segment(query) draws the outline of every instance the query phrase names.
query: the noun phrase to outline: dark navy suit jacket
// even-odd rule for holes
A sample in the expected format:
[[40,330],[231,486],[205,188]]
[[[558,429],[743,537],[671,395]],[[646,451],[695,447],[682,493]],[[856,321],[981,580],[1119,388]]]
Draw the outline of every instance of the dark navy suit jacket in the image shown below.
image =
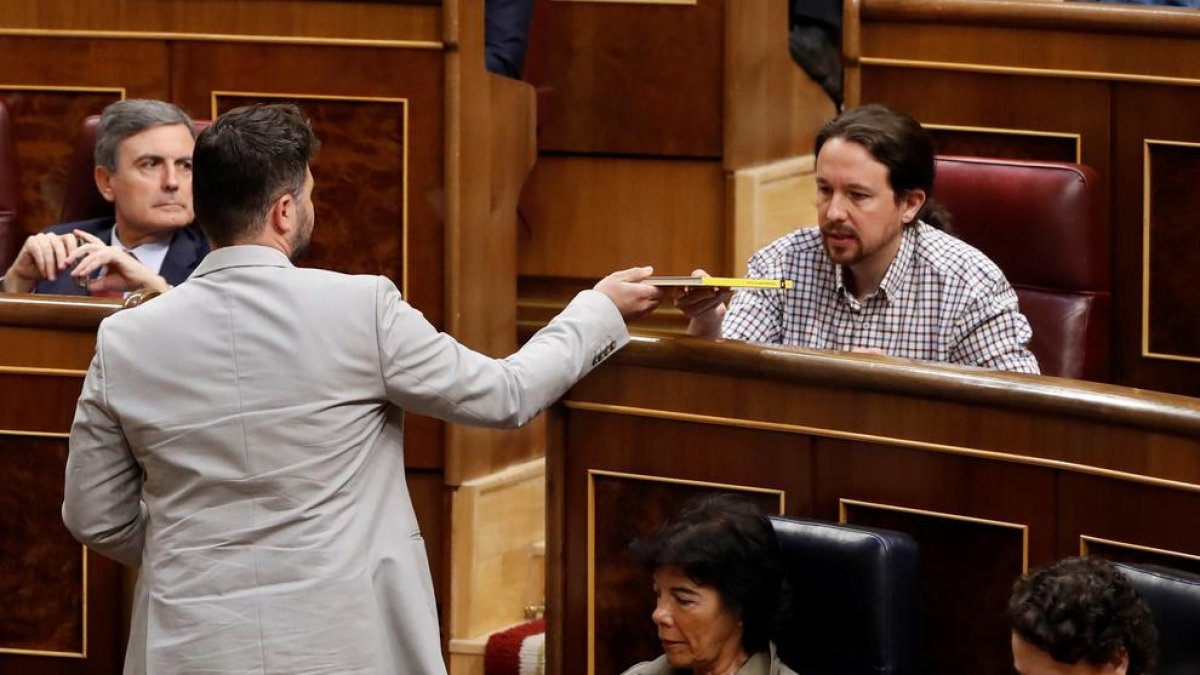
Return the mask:
[[[170,285],[178,285],[187,278],[209,251],[208,240],[199,227],[194,224],[175,231],[159,273]],[[112,233],[115,223],[115,217],[110,216],[100,218],[57,225],[44,230],[56,234],[65,234],[77,229],[88,232],[100,238],[106,243],[111,243]],[[87,289],[79,287],[69,274],[59,274],[55,280],[43,280],[35,285],[34,292],[39,293],[66,295],[88,295]]]

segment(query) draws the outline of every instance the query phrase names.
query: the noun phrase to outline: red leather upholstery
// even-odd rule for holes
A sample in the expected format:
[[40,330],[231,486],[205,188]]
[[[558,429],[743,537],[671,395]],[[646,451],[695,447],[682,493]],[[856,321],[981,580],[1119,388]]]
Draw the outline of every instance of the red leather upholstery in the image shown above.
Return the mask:
[[17,216],[18,182],[14,135],[11,117],[4,103],[0,100],[0,271],[7,269],[15,256],[20,244],[21,234],[18,230]]
[[939,156],[933,196],[951,211],[953,232],[989,256],[1002,269],[1017,292],[1021,309],[1030,321],[1034,333],[1031,347],[1044,374],[1097,381],[1108,380],[1109,346],[1109,318],[1111,299],[1109,232],[1104,217],[1104,194],[1096,175],[1089,167],[1069,163]]
[[[112,215],[113,207],[111,203],[105,200],[96,187],[94,176],[94,153],[97,127],[100,119],[100,115],[92,115],[85,119],[81,127],[67,171],[63,208],[59,222],[70,222]],[[209,125],[209,121],[195,120],[197,134]]]

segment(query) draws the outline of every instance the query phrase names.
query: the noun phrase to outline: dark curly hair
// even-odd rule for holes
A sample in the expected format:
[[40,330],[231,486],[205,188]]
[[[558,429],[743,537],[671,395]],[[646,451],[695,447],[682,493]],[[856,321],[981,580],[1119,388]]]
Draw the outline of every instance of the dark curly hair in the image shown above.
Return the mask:
[[1071,557],[1023,576],[1014,585],[1008,611],[1012,630],[1025,641],[1043,651],[1060,663],[1073,664],[1083,661],[1097,666],[1113,662],[1122,652],[1128,655],[1127,675],[1147,675],[1155,666],[1157,634],[1152,615],[1127,578],[1108,562],[1095,558]]
[[651,570],[676,566],[681,568],[695,584],[715,588],[724,607],[743,623],[742,645],[748,655],[765,651],[778,623],[784,596],[781,556],[773,528],[769,520],[755,504],[742,497],[731,494],[716,494],[689,503],[676,518],[665,525],[650,540],[633,542],[630,546],[636,558]]

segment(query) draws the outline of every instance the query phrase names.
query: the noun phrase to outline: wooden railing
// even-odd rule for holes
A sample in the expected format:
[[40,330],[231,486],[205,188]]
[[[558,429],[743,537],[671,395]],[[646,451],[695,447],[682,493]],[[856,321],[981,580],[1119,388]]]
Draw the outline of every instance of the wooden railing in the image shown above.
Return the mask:
[[921,546],[931,673],[1009,673],[1010,655],[1003,610],[1012,581],[1025,570],[1083,550],[1121,559],[1150,561],[1195,571],[1200,561],[1200,400],[1114,386],[859,355],[680,338],[640,337],[568,393],[556,410],[548,452],[549,502],[548,563],[552,670],[563,673],[611,673],[657,654],[648,578],[624,553],[631,537],[645,536],[689,498],[713,490],[745,492],[771,511],[886,527],[911,532]]

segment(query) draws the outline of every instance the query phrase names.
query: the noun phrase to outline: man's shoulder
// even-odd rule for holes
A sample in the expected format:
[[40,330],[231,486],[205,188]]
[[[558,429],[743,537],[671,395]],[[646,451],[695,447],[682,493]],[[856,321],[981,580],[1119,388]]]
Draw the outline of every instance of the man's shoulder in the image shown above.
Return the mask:
[[915,259],[919,266],[932,270],[941,276],[970,285],[989,285],[1001,280],[1005,280],[1005,276],[998,266],[983,252],[955,236],[923,223],[919,223],[916,233]]
[[44,229],[43,232],[53,234],[65,234],[73,231],[77,229],[96,235],[103,233],[112,229],[115,223],[115,218],[111,216],[107,216],[98,218],[57,224]]

